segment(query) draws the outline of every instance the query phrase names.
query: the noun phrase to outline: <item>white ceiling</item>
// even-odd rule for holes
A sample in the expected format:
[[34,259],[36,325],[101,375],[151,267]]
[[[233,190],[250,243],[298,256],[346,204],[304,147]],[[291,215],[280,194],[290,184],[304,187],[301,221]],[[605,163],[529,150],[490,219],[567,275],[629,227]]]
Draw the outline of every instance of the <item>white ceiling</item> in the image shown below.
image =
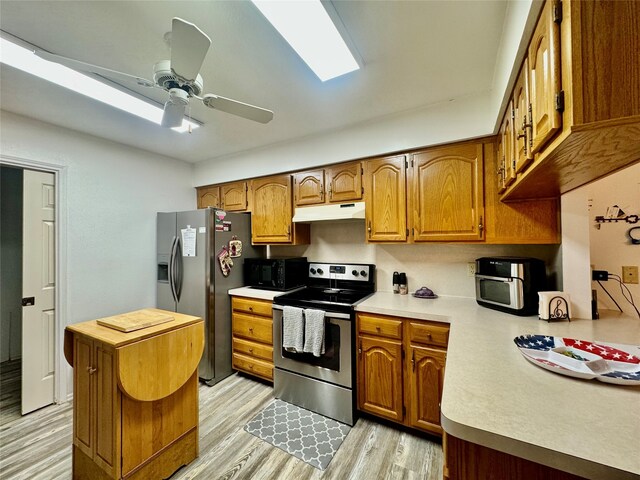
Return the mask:
[[[205,93],[214,93],[274,110],[274,120],[266,126],[210,109],[192,100],[192,116],[205,124],[191,134],[178,134],[4,65],[0,71],[2,109],[186,161],[195,162],[334,130],[380,117],[486,91],[491,88],[507,1],[429,1],[333,1],[334,5],[365,65],[359,71],[322,83],[249,1],[0,1],[0,29],[47,51],[151,79],[153,63],[171,55],[162,35],[170,29],[174,15],[196,24],[214,41],[202,67]],[[137,91],[162,104],[166,100],[164,91],[137,87]]]

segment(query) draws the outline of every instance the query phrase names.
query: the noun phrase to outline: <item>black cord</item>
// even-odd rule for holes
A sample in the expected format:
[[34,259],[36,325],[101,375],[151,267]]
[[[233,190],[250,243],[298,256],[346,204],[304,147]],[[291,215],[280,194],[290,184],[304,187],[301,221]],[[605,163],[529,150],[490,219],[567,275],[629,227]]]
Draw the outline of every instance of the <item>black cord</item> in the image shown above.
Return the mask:
[[[624,298],[632,305],[636,312],[640,319],[640,312],[636,306],[633,299],[631,292],[627,286],[618,275],[609,273],[608,277],[613,279],[619,283],[621,292]],[[626,296],[625,289],[629,296]]]
[[596,280],[597,282],[601,287],[604,291],[614,303],[622,314],[623,311],[619,305],[616,301],[611,295],[600,281],[601,280]]

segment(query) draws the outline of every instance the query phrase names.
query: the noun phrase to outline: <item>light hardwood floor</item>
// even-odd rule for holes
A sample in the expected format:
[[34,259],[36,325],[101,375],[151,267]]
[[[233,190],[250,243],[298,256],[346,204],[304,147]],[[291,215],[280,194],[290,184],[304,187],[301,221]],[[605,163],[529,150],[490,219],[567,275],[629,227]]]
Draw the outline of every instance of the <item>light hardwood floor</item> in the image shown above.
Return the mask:
[[[370,480],[375,479],[442,480],[442,451],[440,443],[364,418],[359,419],[325,471],[321,471],[244,431],[243,426],[273,399],[273,390],[269,385],[235,374],[213,387],[200,386],[200,457],[175,473],[171,479],[210,479],[301,480],[354,479]],[[50,406],[0,426],[0,476],[3,480],[16,479],[71,479],[72,404]]]
[[21,390],[21,359],[16,360],[12,360],[0,363],[0,426],[17,419],[21,416],[20,410],[21,406],[20,400]]

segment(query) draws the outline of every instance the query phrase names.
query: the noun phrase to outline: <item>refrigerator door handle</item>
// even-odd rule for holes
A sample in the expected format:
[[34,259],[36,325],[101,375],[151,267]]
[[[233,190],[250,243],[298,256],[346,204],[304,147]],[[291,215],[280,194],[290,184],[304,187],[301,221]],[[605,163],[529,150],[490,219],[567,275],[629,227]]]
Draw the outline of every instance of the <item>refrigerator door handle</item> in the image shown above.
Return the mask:
[[175,285],[176,301],[179,302],[180,300],[183,278],[183,269],[181,249],[180,241],[180,237],[176,237],[176,244],[174,265],[175,267]]
[[171,293],[174,300],[176,303],[178,300],[176,291],[175,280],[175,273],[176,253],[176,249],[178,240],[178,236],[174,236],[172,241],[171,248],[171,252],[169,260],[168,277],[169,275],[169,284],[171,289]]

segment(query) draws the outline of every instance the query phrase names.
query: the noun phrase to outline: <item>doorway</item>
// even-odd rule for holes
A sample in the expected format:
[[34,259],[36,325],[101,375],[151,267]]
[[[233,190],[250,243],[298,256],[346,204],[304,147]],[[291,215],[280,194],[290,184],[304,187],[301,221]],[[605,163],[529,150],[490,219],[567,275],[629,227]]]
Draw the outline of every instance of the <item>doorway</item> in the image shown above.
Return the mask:
[[55,173],[3,165],[0,168],[0,190],[2,211],[0,217],[0,261],[2,265],[0,323],[2,341],[0,345],[0,372],[3,389],[3,405],[0,424],[5,424],[25,414],[54,402],[56,320],[56,206]]

